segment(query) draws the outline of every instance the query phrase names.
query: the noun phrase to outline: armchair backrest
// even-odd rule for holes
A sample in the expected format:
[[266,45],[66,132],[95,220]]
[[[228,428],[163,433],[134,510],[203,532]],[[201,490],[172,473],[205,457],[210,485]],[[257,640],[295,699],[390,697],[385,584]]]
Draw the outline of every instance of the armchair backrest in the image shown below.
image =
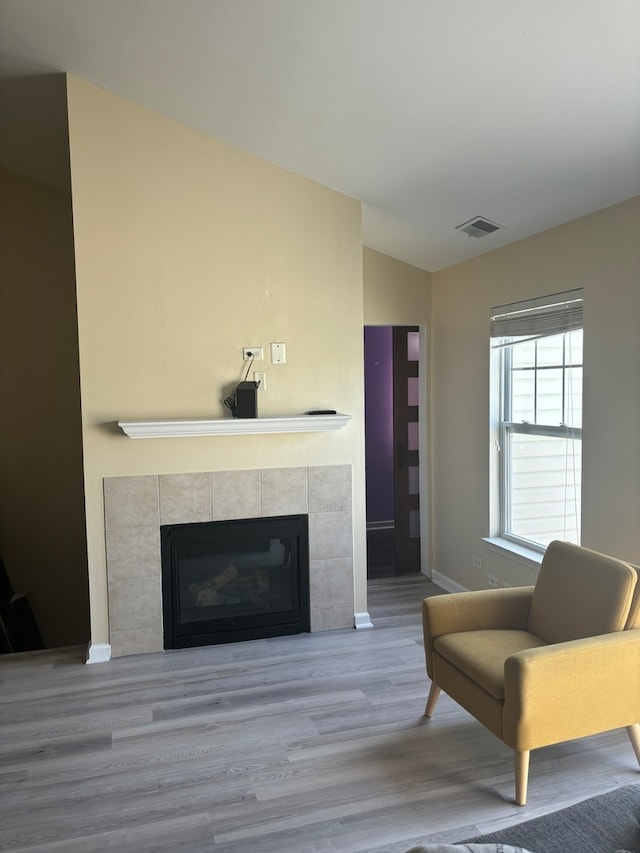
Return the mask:
[[640,601],[636,592],[638,574],[632,565],[583,547],[556,540],[550,543],[545,553],[534,591],[527,629],[548,643],[556,643],[623,630],[628,626],[632,604],[636,604],[634,620],[640,621]]

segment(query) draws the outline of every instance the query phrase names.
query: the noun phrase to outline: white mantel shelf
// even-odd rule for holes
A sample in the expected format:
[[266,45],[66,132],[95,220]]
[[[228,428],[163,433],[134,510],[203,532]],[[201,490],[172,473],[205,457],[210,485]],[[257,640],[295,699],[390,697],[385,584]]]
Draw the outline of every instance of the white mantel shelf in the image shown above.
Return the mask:
[[135,421],[131,422],[118,421],[118,425],[127,436],[134,439],[157,438],[196,437],[219,435],[237,435],[326,431],[342,429],[351,418],[350,415],[338,413],[334,415],[301,415],[245,419],[235,418],[178,420]]

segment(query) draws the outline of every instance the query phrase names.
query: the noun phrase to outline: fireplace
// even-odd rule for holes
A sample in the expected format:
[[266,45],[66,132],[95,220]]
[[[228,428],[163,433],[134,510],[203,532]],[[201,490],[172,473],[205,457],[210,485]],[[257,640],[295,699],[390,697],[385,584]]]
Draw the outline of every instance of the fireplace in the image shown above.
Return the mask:
[[308,519],[306,515],[287,516],[161,526],[162,599],[165,649],[182,648],[302,633],[310,631]]
[[160,651],[165,648],[162,595],[161,528],[170,525],[185,525],[253,519],[271,519],[291,515],[304,515],[308,518],[309,602],[310,632],[341,629],[368,624],[368,614],[354,614],[352,476],[351,465],[317,466],[172,473],[109,477],[104,480],[106,556],[109,628],[109,646],[101,652],[114,657]]

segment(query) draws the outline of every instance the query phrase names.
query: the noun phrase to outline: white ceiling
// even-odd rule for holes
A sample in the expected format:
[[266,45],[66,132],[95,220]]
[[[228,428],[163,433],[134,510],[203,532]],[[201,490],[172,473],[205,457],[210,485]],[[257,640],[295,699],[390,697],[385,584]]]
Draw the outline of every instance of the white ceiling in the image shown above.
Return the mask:
[[[640,0],[68,0],[0,0],[0,79],[64,70],[274,163],[362,200],[365,245],[433,271],[640,194]],[[477,214],[504,225],[504,230],[477,240],[454,229]]]

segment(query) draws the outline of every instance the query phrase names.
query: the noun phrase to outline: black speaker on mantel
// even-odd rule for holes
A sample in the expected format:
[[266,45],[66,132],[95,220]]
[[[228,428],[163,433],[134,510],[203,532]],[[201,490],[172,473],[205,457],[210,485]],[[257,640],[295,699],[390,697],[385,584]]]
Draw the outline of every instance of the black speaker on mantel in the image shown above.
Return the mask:
[[243,381],[238,384],[235,394],[236,400],[236,407],[235,416],[239,418],[257,418],[257,398],[258,382],[254,381]]

